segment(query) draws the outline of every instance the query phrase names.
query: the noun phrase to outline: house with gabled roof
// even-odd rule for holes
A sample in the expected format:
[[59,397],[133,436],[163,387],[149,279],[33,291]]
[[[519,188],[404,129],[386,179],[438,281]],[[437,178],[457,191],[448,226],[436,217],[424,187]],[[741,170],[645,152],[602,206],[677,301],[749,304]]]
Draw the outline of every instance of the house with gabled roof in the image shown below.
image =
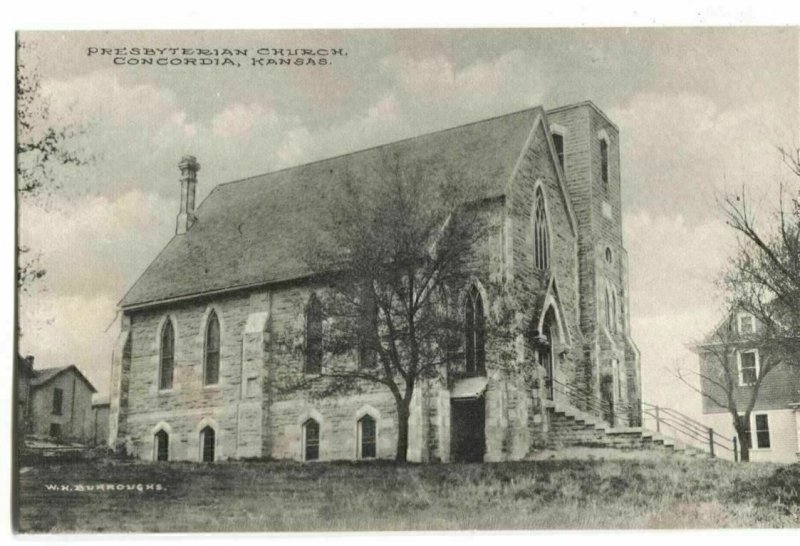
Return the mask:
[[[779,336],[766,335],[764,324],[742,306],[735,306],[715,327],[711,333],[693,347],[699,358],[699,371],[703,418],[706,425],[725,437],[736,438],[737,454],[730,452],[730,457],[735,457],[742,451],[740,442],[746,443],[750,462],[794,462],[800,459],[800,354],[795,343],[788,343]],[[734,425],[732,407],[744,431],[744,438],[740,441]]]
[[55,441],[74,442],[88,444],[92,439],[95,416],[92,407],[92,397],[97,392],[94,386],[75,365],[38,369],[33,368],[33,357],[17,358],[20,369],[19,410],[21,429],[25,435]]
[[[559,407],[594,411],[588,400],[601,399],[606,407],[629,408],[606,415],[610,428],[639,424],[640,375],[638,350],[630,337],[627,257],[622,240],[618,127],[591,101],[550,110],[537,107],[246,179],[217,185],[199,207],[194,207],[199,162],[189,155],[180,161],[180,202],[175,235],[119,302],[122,319],[112,363],[109,442],[147,460],[211,460],[256,457],[320,460],[394,457],[397,440],[397,412],[390,392],[367,388],[351,395],[320,398],[275,390],[273,379],[283,373],[309,374],[325,363],[283,351],[273,340],[298,331],[297,346],[324,345],[322,319],[314,310],[315,291],[323,290],[297,251],[308,242],[303,220],[322,214],[348,175],[371,177],[380,184],[381,157],[388,152],[431,173],[456,166],[471,186],[483,188],[470,201],[498,230],[485,242],[460,300],[467,323],[463,369],[449,371],[415,391],[410,422],[409,459],[418,461],[503,460],[522,458],[545,440],[556,422],[548,417]],[[486,354],[500,351],[499,341],[485,336],[496,296],[490,286],[513,285],[531,304],[519,314],[529,327],[510,349],[539,379],[529,385],[508,372],[487,366]]]

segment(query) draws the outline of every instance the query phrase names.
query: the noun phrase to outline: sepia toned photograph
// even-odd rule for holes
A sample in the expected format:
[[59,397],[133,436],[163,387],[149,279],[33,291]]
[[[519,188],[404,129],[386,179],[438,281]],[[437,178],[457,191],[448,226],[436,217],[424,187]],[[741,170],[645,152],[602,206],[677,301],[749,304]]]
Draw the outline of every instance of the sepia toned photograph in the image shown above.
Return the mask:
[[21,534],[787,528],[800,528],[800,32],[797,27],[19,31],[16,36],[16,341],[13,383],[13,526]]

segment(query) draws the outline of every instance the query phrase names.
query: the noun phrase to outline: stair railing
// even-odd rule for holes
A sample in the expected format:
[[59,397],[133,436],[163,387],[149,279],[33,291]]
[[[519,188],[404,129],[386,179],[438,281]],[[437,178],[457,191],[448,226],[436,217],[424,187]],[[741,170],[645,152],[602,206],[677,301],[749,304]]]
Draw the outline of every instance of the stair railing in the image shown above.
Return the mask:
[[652,418],[657,432],[662,432],[666,428],[671,433],[681,435],[678,439],[686,441],[704,449],[713,457],[717,456],[720,450],[730,452],[736,459],[737,451],[734,441],[714,432],[713,428],[708,427],[702,423],[672,408],[652,404],[642,401],[642,416]]
[[623,423],[631,427],[632,413],[638,413],[630,411],[637,406],[625,403],[614,403],[603,399],[590,391],[576,386],[564,383],[552,378],[553,391],[562,395],[567,398],[572,406],[581,409],[602,419],[612,424]]
[[680,440],[705,450],[713,457],[721,451],[728,451],[735,459],[738,454],[735,439],[731,440],[717,433],[711,428],[685,414],[671,408],[652,404],[638,400],[634,403],[613,403],[598,396],[592,391],[564,383],[553,377],[552,382],[553,392],[561,395],[573,406],[596,416],[612,424],[624,423],[630,426],[640,426],[645,423],[633,421],[643,420],[647,417],[653,420],[656,432],[662,433],[666,430]]

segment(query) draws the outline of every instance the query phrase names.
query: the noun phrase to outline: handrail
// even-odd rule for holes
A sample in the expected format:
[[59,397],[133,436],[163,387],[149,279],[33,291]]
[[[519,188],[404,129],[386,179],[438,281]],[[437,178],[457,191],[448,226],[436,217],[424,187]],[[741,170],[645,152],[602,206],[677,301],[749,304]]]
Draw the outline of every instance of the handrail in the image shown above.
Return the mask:
[[656,431],[660,433],[661,425],[666,426],[676,432],[701,443],[704,449],[708,450],[711,455],[715,457],[715,446],[736,454],[736,447],[734,442],[717,434],[713,429],[690,417],[672,408],[655,405],[642,401],[642,415],[655,419]]
[[660,406],[643,401],[638,401],[634,404],[628,403],[614,403],[599,397],[593,392],[583,388],[566,384],[554,378],[551,379],[553,390],[568,397],[571,403],[577,407],[596,414],[603,419],[608,419],[614,423],[621,421],[631,424],[635,418],[634,415],[640,415],[640,420],[644,421],[645,416],[654,419],[657,432],[661,432],[661,427],[664,426],[681,435],[683,440],[689,439],[693,442],[697,442],[714,457],[716,447],[737,454],[736,442],[721,436],[711,428],[681,412],[668,407]]
[[[615,421],[621,417],[629,420],[631,409],[634,407],[625,403],[614,404],[601,398],[597,397],[594,393],[573,385],[568,385],[553,378],[552,381],[554,389],[569,397],[573,400],[580,402],[590,411],[600,413],[599,417],[604,418],[613,415]],[[582,404],[575,404],[579,407]]]

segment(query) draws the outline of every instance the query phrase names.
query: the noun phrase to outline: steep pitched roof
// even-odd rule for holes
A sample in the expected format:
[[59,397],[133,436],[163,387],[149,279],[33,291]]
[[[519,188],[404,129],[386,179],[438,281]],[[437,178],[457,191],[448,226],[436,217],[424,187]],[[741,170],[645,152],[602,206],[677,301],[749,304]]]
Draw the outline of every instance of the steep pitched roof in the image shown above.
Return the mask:
[[34,375],[29,384],[33,387],[39,387],[51,381],[61,374],[71,370],[75,372],[81,380],[85,382],[92,392],[98,392],[92,384],[80,371],[75,365],[69,365],[69,366],[49,368],[34,370]]
[[196,210],[196,222],[188,232],[172,239],[122,299],[120,306],[126,309],[158,302],[296,279],[312,274],[298,257],[297,250],[311,234],[298,219],[308,219],[324,213],[326,201],[341,188],[345,175],[374,173],[386,151],[391,151],[410,164],[433,165],[443,169],[452,166],[470,178],[469,183],[479,182],[485,191],[474,199],[490,198],[503,195],[531,131],[545,113],[540,106],[478,122],[217,186]]

